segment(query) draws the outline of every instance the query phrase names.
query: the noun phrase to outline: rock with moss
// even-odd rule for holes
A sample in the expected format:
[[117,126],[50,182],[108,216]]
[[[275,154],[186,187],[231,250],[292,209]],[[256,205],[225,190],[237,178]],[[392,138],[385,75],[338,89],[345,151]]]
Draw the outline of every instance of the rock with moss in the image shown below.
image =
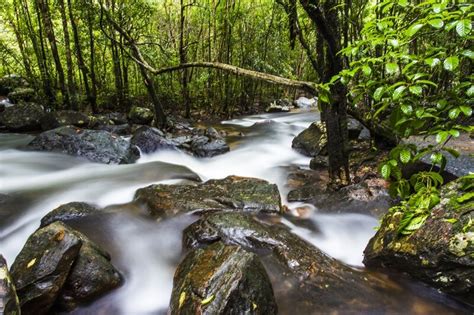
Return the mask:
[[444,186],[441,190],[441,201],[427,215],[424,222],[409,224],[412,228],[408,232],[402,227],[406,225],[406,209],[402,207],[396,207],[384,216],[382,223],[375,236],[371,239],[364,252],[365,256],[364,263],[369,267],[397,269],[406,272],[414,277],[426,282],[435,287],[464,301],[474,305],[474,200],[472,200],[472,191],[463,191],[463,180],[459,179]]
[[17,132],[28,131],[36,131],[41,129],[41,124],[40,122],[45,113],[44,112],[42,106],[34,103],[22,103],[17,105],[8,107],[2,112],[0,114],[0,125],[4,125],[8,130]]
[[103,294],[120,285],[122,279],[119,273],[110,262],[110,256],[82,234],[63,223],[57,221],[39,229],[30,236],[11,268],[11,274],[17,289],[22,314],[46,314],[54,310],[70,310],[81,304],[89,302]]
[[19,104],[21,102],[31,102],[36,101],[36,92],[33,88],[25,87],[17,87],[19,88],[15,88],[12,92],[8,93],[8,97],[11,102],[15,104]]
[[152,185],[138,190],[135,195],[134,199],[136,203],[144,205],[152,216],[156,218],[172,216],[178,213],[189,212],[230,211],[262,212],[277,213],[281,211],[281,204],[280,195],[277,186],[260,179],[234,176],[230,176],[223,179],[210,180],[204,183],[196,185]]
[[19,301],[16,292],[15,286],[9,272],[8,267],[6,261],[2,255],[0,255],[0,314],[13,315],[20,315]]
[[54,129],[58,127],[70,125],[82,128],[86,128],[90,127],[91,123],[91,118],[87,115],[83,113],[75,111],[69,110],[60,110],[62,111],[57,111],[45,114],[41,121],[41,126],[43,131]]
[[177,144],[171,140],[167,138],[165,134],[160,130],[156,128],[146,126],[142,126],[135,131],[131,139],[131,143],[139,148],[141,152],[146,154],[155,152],[161,150],[177,150]]
[[18,88],[25,88],[29,86],[28,82],[22,77],[16,74],[11,74],[0,78],[0,95],[7,95],[13,91]]
[[90,161],[107,164],[125,164],[134,162],[139,156],[139,151],[126,140],[115,134],[106,131],[82,129],[70,126],[66,126],[43,132],[39,135],[28,144],[27,148],[33,150],[57,152],[86,158]]
[[311,124],[308,128],[304,130],[293,139],[292,143],[292,147],[297,151],[304,155],[312,157],[316,156],[322,152],[325,148],[327,144],[326,130],[324,124],[320,122],[316,122]]
[[267,274],[257,255],[246,251],[238,246],[228,246],[218,242],[204,248],[191,250],[178,267],[175,274],[170,309],[170,314],[236,314],[277,314],[277,307],[271,283]]
[[148,108],[136,106],[133,106],[128,115],[130,122],[134,124],[145,125],[150,125],[154,117],[153,111]]
[[371,274],[358,271],[328,256],[320,250],[294,234],[286,227],[258,221],[251,214],[234,212],[219,212],[205,214],[197,221],[183,231],[183,245],[188,248],[196,248],[217,242],[222,242],[228,245],[237,245],[263,256],[270,266],[276,265],[279,273],[276,277],[280,282],[282,277],[290,279],[298,284],[282,290],[292,290],[291,294],[309,296],[311,301],[310,305],[294,306],[303,313],[311,309],[311,313],[326,313],[347,311],[347,301],[351,301],[351,310],[360,313],[379,308],[393,310],[396,305],[388,299],[388,291],[393,290],[387,282]]

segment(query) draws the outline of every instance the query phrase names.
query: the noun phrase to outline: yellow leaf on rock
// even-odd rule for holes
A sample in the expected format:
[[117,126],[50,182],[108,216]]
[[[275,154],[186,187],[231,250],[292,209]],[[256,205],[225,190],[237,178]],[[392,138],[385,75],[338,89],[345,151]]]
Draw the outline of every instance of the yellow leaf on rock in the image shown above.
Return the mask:
[[178,308],[180,309],[183,305],[186,298],[186,293],[184,290],[180,295],[179,300],[179,304]]
[[207,298],[201,301],[201,305],[205,305],[209,303],[214,299],[214,295],[212,295]]
[[27,268],[31,268],[36,262],[36,258],[32,259],[27,265]]

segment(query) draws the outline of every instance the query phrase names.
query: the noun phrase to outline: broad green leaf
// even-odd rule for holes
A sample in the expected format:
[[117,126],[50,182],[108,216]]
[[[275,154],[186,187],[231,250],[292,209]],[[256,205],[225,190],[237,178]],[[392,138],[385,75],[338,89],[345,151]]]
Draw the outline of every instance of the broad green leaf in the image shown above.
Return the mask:
[[409,105],[403,104],[401,107],[402,112],[406,115],[410,115],[411,114],[413,110],[411,105]]
[[441,63],[440,59],[436,58],[427,58],[426,60],[425,58],[425,63],[431,67],[435,67],[437,65]]
[[450,110],[448,115],[451,120],[452,120],[456,119],[459,115],[461,111],[459,108],[454,108]]
[[410,161],[411,157],[411,152],[409,150],[405,149],[403,149],[400,153],[400,161],[405,164],[406,164]]
[[440,153],[433,153],[430,158],[432,162],[432,163],[437,164],[438,164],[442,161],[443,155]]
[[397,73],[399,69],[398,64],[394,63],[387,63],[385,67],[387,73],[389,74],[393,74]]
[[474,85],[471,85],[469,89],[468,89],[466,93],[469,97],[473,97],[474,95]]
[[403,7],[406,7],[408,4],[408,0],[398,0],[398,4]]
[[474,59],[474,52],[471,50],[465,50],[461,52],[462,55],[471,59]]
[[444,23],[442,19],[434,19],[427,22],[429,23],[429,24],[436,29],[439,29],[443,27],[444,25]]
[[324,103],[330,103],[330,100],[327,92],[320,91],[323,92],[319,94],[319,100]]
[[372,72],[372,70],[370,66],[366,65],[365,64],[362,68],[363,73],[367,76],[371,76],[370,75]]
[[444,142],[447,138],[449,134],[445,131],[440,131],[442,132],[438,132],[436,136],[436,142],[439,143],[440,143]]
[[454,137],[456,138],[459,137],[460,133],[458,130],[454,129],[450,130],[447,132]]
[[381,170],[381,174],[384,179],[388,179],[390,177],[391,169],[389,165],[386,164],[382,166]]
[[428,217],[428,214],[423,214],[425,215],[418,216],[412,219],[407,225],[404,229],[411,232],[418,230],[424,223]]
[[463,203],[470,200],[474,198],[474,192],[469,192],[465,194],[464,194],[457,198],[457,202],[459,203]]
[[457,22],[456,27],[456,31],[459,36],[464,37],[468,35],[469,35],[470,31],[471,31],[472,27],[471,21],[467,19],[463,19],[463,20]]
[[453,71],[457,68],[459,64],[459,60],[458,57],[454,56],[446,58],[443,64],[444,68],[449,71]]
[[393,100],[397,100],[402,96],[404,91],[405,91],[406,87],[407,86],[400,86],[394,90],[393,95],[392,93]]
[[394,47],[396,48],[399,47],[399,41],[396,39],[392,39],[388,40],[389,44]]
[[382,86],[378,88],[377,88],[374,93],[373,96],[374,100],[378,101],[380,100],[382,96],[384,91],[384,87]]
[[424,25],[425,24],[414,24],[408,28],[406,32],[406,35],[410,37],[411,37],[417,33]]
[[411,86],[409,87],[409,91],[413,94],[418,95],[416,96],[421,96],[423,91],[422,87],[420,86],[414,85],[416,86]]
[[441,149],[451,154],[453,157],[458,158],[460,155],[460,153],[456,150],[452,148],[448,148],[446,147]]
[[[460,106],[459,108],[463,113],[466,117],[470,117],[472,114],[472,108],[468,106]],[[472,86],[471,87],[472,89]]]

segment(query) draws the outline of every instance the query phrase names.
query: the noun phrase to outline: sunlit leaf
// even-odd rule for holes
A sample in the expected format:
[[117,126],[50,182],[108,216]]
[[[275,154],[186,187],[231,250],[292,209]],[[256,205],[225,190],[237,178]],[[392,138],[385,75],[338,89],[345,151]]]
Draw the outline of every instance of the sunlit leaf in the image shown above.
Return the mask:
[[467,19],[463,19],[463,20],[457,22],[456,27],[456,31],[459,36],[464,37],[468,35],[469,35],[470,31],[471,31],[472,27],[471,21]]
[[459,64],[459,60],[458,57],[454,56],[446,58],[443,64],[444,68],[449,71],[453,71],[457,68]]

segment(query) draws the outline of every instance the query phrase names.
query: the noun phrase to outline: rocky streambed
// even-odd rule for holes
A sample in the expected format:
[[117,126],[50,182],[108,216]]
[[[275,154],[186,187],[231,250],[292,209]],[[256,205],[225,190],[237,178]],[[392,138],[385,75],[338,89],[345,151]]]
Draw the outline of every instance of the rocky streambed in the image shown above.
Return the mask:
[[[318,118],[316,112],[259,115],[225,122],[218,126],[219,136],[211,129],[203,129],[202,135],[171,138],[156,130],[140,129],[129,142],[140,144],[141,156],[132,164],[97,164],[110,162],[64,155],[64,150],[31,151],[17,150],[32,140],[28,136],[1,134],[0,169],[0,250],[11,267],[9,276],[1,260],[0,298],[11,311],[20,305],[24,313],[71,312],[75,314],[263,314],[392,313],[429,314],[469,314],[473,308],[399,271],[408,271],[402,268],[382,272],[363,269],[362,253],[374,233],[379,219],[392,202],[386,195],[383,184],[370,171],[371,156],[363,155],[353,167],[360,169],[356,174],[364,179],[361,184],[333,194],[324,191],[324,158],[312,163],[314,170],[307,169],[310,159],[291,148],[293,138]],[[376,247],[371,265],[380,267],[394,246],[384,243],[388,248]],[[55,131],[55,136],[82,137],[89,141],[91,137],[77,127]],[[464,209],[455,219],[460,220],[458,233],[467,225],[469,212]],[[209,158],[199,158],[197,147],[222,154]],[[215,151],[216,141],[223,141],[223,134],[232,150]],[[470,265],[458,258],[456,264],[465,264],[468,278]],[[385,219],[381,229],[389,229],[389,219]],[[17,301],[14,297],[12,284],[16,284]],[[371,244],[381,244],[376,237]]]

